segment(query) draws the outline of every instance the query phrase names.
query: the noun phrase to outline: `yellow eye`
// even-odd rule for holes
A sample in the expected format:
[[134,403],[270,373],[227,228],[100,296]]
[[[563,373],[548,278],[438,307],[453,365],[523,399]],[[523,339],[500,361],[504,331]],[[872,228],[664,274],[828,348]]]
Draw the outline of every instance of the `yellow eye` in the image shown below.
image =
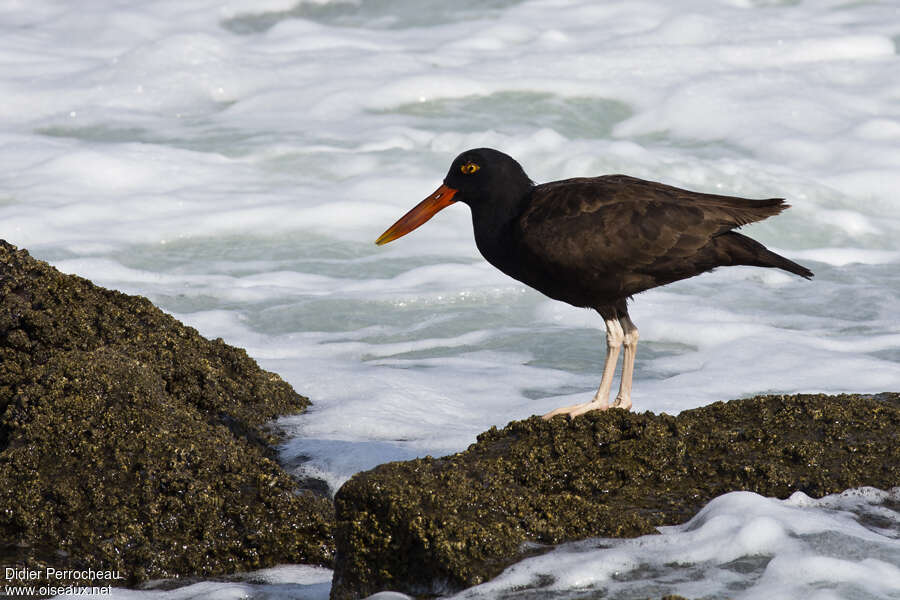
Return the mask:
[[475,172],[480,169],[479,165],[473,162],[468,162],[461,166],[462,173],[467,174],[471,174]]

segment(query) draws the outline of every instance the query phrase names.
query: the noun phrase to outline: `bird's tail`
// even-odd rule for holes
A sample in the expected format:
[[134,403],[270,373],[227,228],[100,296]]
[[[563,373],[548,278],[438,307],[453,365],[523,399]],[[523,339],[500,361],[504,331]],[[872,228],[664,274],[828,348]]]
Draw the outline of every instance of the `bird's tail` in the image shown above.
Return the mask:
[[809,269],[769,250],[765,248],[766,252],[766,264],[761,265],[775,267],[787,271],[808,279],[812,279],[814,273]]
[[807,268],[780,255],[773,252],[760,243],[744,235],[732,231],[715,238],[727,243],[731,255],[735,264],[779,268],[810,280],[814,276],[813,272]]

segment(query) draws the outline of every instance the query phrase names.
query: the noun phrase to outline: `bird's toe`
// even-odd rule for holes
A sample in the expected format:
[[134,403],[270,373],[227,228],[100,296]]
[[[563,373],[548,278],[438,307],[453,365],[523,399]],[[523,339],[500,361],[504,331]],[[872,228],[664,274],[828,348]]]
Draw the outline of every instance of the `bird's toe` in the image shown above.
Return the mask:
[[556,416],[562,415],[566,415],[572,418],[592,410],[602,409],[606,407],[601,407],[599,402],[593,401],[590,402],[563,407],[558,408],[542,416],[543,420],[548,420]]
[[609,407],[608,403],[599,401],[591,401],[577,408],[569,413],[570,418],[573,418],[595,410],[607,410]]
[[631,398],[624,398],[621,396],[617,396],[610,408],[617,408],[625,410],[630,410],[632,406]]

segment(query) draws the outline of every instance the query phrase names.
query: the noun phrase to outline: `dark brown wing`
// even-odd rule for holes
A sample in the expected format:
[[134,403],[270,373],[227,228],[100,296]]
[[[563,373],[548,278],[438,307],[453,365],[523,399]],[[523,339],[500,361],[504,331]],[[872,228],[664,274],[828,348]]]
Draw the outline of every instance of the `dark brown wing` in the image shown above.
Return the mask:
[[572,179],[536,186],[529,207],[519,219],[520,244],[524,253],[545,274],[559,273],[570,279],[579,278],[596,293],[605,291],[629,294],[697,274],[716,267],[714,253],[700,251],[709,246],[712,239],[737,227],[778,214],[787,207],[782,199],[752,200],[734,197],[698,193],[622,175]]

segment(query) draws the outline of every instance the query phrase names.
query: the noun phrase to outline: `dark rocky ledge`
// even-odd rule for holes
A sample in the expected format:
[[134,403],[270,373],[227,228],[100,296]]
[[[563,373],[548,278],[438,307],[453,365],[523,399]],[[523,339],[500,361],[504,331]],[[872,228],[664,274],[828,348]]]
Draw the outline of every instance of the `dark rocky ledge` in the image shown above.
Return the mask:
[[153,306],[147,299],[103,289],[82,278],[63,274],[0,240],[0,565],[7,567],[119,570],[126,580],[111,582],[120,585],[179,575],[214,575],[286,563],[331,564],[333,506],[328,499],[302,490],[275,462],[271,445],[277,438],[264,424],[280,415],[302,411],[310,403],[276,375],[260,369],[246,353],[219,340],[210,341]]
[[712,498],[732,490],[747,490],[783,499],[798,489],[815,498],[861,485],[889,488],[900,484],[900,394],[882,394],[875,397],[854,395],[767,396],[717,403],[673,416],[614,411],[590,413],[571,421],[559,416],[548,423],[536,417],[485,432],[464,452],[450,456],[386,464],[353,477],[336,493],[336,556],[332,600],[358,599],[384,589],[420,595],[451,592],[489,580],[521,557],[524,542],[551,544],[597,536],[635,536],[654,532],[657,525],[683,523]]

